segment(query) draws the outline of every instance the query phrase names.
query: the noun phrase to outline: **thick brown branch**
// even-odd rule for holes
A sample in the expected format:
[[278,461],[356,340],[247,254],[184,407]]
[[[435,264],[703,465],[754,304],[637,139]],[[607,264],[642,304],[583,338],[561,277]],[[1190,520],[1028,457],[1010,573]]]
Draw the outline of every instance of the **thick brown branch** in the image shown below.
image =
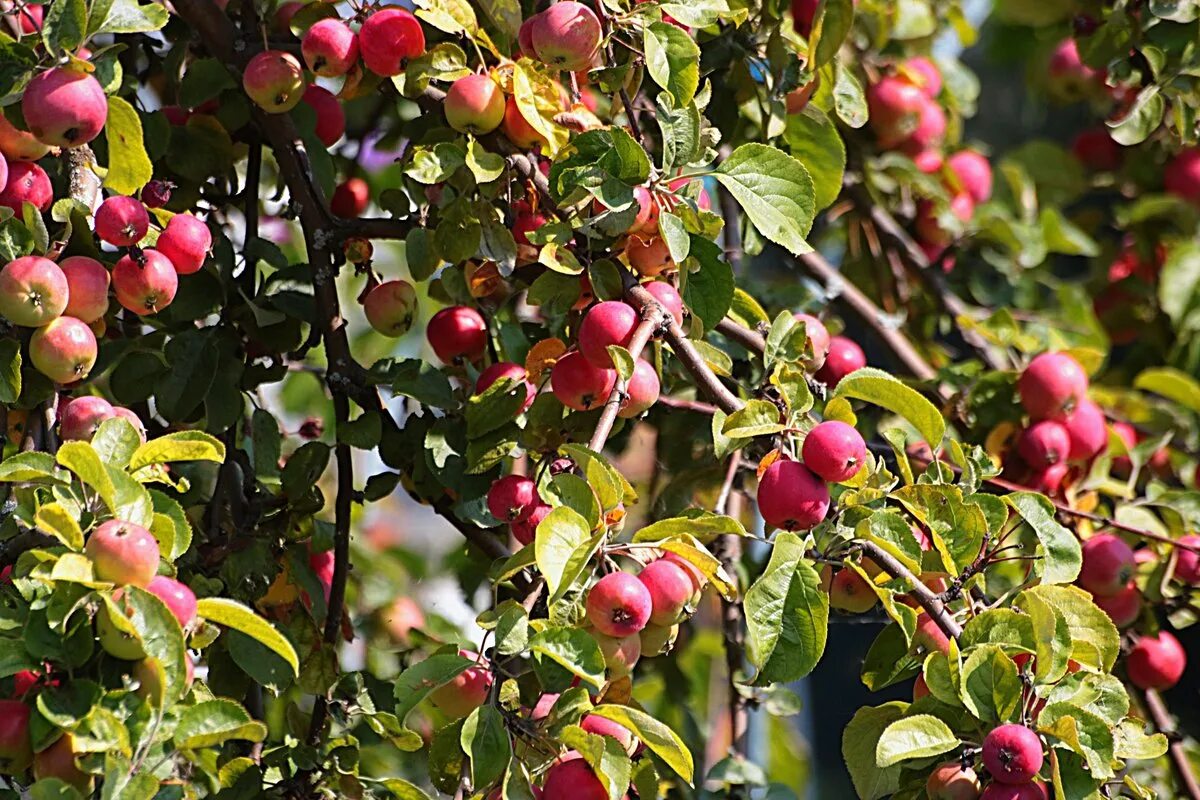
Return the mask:
[[1191,761],[1182,742],[1178,740],[1175,724],[1169,710],[1156,690],[1147,690],[1142,695],[1143,704],[1150,716],[1154,727],[1172,740],[1167,752],[1179,782],[1179,788],[1189,800],[1200,800],[1200,785],[1194,773]]
[[956,639],[962,635],[962,628],[949,612],[939,597],[935,594],[915,575],[898,560],[880,546],[871,541],[859,540],[857,544],[863,553],[879,566],[882,570],[895,579],[904,579],[911,587],[911,592],[916,600],[948,637]]
[[717,324],[714,329],[718,332],[741,345],[753,353],[761,354],[765,351],[766,343],[764,337],[757,332],[743,326],[726,317]]

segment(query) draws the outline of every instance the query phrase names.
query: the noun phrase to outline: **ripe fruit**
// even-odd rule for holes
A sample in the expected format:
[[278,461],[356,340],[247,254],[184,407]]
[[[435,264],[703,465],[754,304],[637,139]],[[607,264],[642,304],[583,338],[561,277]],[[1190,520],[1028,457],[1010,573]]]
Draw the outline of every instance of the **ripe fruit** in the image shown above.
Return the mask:
[[1078,403],[1074,411],[1066,419],[1064,424],[1069,437],[1070,445],[1068,459],[1072,461],[1089,461],[1107,448],[1108,434],[1103,412],[1093,401],[1085,399]]
[[141,189],[140,199],[147,208],[163,208],[170,202],[172,189],[176,187],[170,181],[158,180],[151,180]]
[[936,101],[925,98],[918,112],[916,125],[909,134],[900,144],[904,152],[909,153],[924,151],[940,146],[945,136],[947,125],[945,113],[942,108]]
[[515,213],[512,232],[517,243],[521,245],[531,245],[528,234],[538,229],[549,221],[548,217],[543,214],[534,212],[528,202],[523,199],[513,204]]
[[120,585],[133,585],[145,588],[150,584],[158,569],[160,555],[158,543],[147,529],[134,523],[118,520],[111,520],[100,525],[91,533],[85,546],[85,553],[92,561],[97,579]]
[[359,32],[359,48],[366,68],[381,76],[388,77],[400,74],[408,60],[425,53],[425,36],[417,19],[410,11],[395,7],[386,7],[370,15],[362,25]]
[[178,621],[181,627],[186,631],[195,622],[197,615],[197,599],[190,588],[179,581],[169,577],[155,575],[146,586],[147,591],[162,600]]
[[505,116],[505,95],[499,85],[486,74],[471,74],[458,79],[452,84],[445,97],[444,110],[448,124],[456,131],[481,135],[489,133],[499,127]]
[[109,271],[99,261],[85,256],[73,256],[65,259],[59,264],[68,286],[68,301],[63,313],[90,324],[102,318],[108,310],[108,292],[110,281]]
[[681,296],[674,286],[664,281],[658,280],[645,283],[643,286],[673,318],[676,324],[682,325],[683,319],[683,304]]
[[656,625],[669,627],[682,621],[687,616],[687,608],[694,595],[694,586],[691,576],[675,563],[664,558],[653,561],[642,570],[638,577],[650,593],[652,607],[649,623]]
[[1017,444],[1018,452],[1023,460],[1031,467],[1038,469],[1065,461],[1069,455],[1071,442],[1067,428],[1061,423],[1050,420],[1042,420],[1023,430]]
[[[450,718],[457,719],[463,718],[486,702],[493,682],[493,676],[485,662],[469,667],[448,683],[434,690],[429,696],[432,703]],[[475,661],[478,657],[474,652],[460,650],[458,655]]]
[[0,314],[14,324],[27,327],[40,327],[48,324],[62,315],[66,309],[69,297],[69,285],[66,277],[58,265],[46,258],[31,255],[15,259],[0,269]]
[[544,797],[577,800],[608,800],[608,793],[603,784],[590,767],[578,754],[568,754],[565,758],[552,766],[547,770],[543,787]]
[[865,354],[859,345],[852,340],[842,336],[835,336],[830,339],[828,352],[825,362],[817,372],[815,377],[832,389],[847,375],[866,366],[866,359]]
[[843,568],[834,573],[828,564],[822,571],[822,582],[826,587],[830,596],[830,607],[850,613],[859,614],[869,611],[878,603],[879,599],[862,575],[852,569]]
[[633,372],[626,386],[625,395],[621,402],[618,415],[623,418],[634,418],[639,416],[656,403],[660,395],[661,385],[657,372],[651,363],[643,359],[638,359],[635,363]]
[[492,516],[503,522],[510,522],[527,517],[540,500],[535,482],[529,478],[521,475],[510,474],[502,477],[493,482],[487,494],[487,505]]
[[830,498],[828,487],[810,469],[800,462],[780,459],[772,463],[762,475],[757,492],[757,501],[760,513],[768,525],[790,531],[809,530],[823,520],[829,508]]
[[65,441],[74,440],[91,441],[101,423],[114,416],[113,406],[101,397],[91,396],[83,396],[71,400],[59,413],[60,438]]
[[302,66],[296,58],[289,53],[276,50],[267,50],[254,55],[246,65],[243,74],[243,88],[254,103],[269,113],[286,113],[298,105],[303,95],[305,84]]
[[591,364],[577,351],[572,351],[561,357],[555,364],[551,371],[551,388],[555,396],[567,407],[579,411],[585,411],[602,406],[612,392],[617,376],[616,370],[599,368]]
[[537,387],[527,379],[527,373],[524,367],[518,364],[510,362],[498,362],[486,368],[479,376],[475,385],[475,394],[482,394],[497,381],[503,378],[507,378],[524,383],[526,395],[522,411],[527,411],[536,398]]
[[454,306],[443,309],[435,314],[428,324],[426,333],[429,342],[438,358],[448,364],[462,357],[473,362],[482,357],[487,341],[487,328],[485,320],[479,312],[467,306]]
[[145,443],[146,439],[146,433],[145,426],[137,415],[130,409],[119,406],[114,406],[113,411],[115,417],[125,419],[132,426],[139,437],[141,443]]
[[1122,590],[1132,578],[1135,570],[1135,561],[1133,551],[1124,540],[1114,534],[1098,534],[1087,540],[1082,547],[1083,560],[1078,579],[1078,584],[1094,594],[1112,595]]
[[1140,615],[1142,606],[1142,597],[1135,583],[1131,582],[1116,593],[1109,596],[1097,594],[1092,595],[1093,602],[1109,616],[1115,626],[1119,628],[1125,628],[1136,622]]
[[1030,476],[1027,485],[1034,490],[1048,495],[1058,493],[1069,471],[1069,466],[1064,461],[1035,471]]
[[608,346],[615,345],[627,348],[639,321],[638,312],[625,302],[613,300],[601,302],[588,311],[581,324],[578,336],[579,351],[592,365],[602,368],[613,368],[613,361],[607,350]]
[[658,230],[659,210],[658,204],[648,188],[642,186],[638,186],[633,189],[635,203],[638,209],[633,222],[628,230],[629,233],[643,232],[653,234]]
[[549,504],[538,502],[526,516],[510,522],[510,529],[515,539],[524,546],[532,543],[535,539],[538,526],[553,509]]
[[376,285],[367,295],[363,302],[365,315],[372,328],[383,335],[395,338],[403,336],[411,330],[416,315],[417,305],[416,291],[412,285],[403,280],[393,280]]
[[324,77],[338,77],[350,71],[358,59],[359,49],[358,37],[343,20],[335,18],[325,18],[316,22],[306,31],[302,40],[301,49],[305,62],[314,74]]
[[801,322],[805,324],[808,346],[812,353],[812,358],[805,363],[810,370],[818,370],[823,366],[829,351],[831,339],[827,329],[823,323],[813,315],[802,313],[794,313],[794,317],[797,322]]
[[1191,148],[1183,151],[1173,158],[1164,170],[1164,188],[1167,192],[1194,204],[1200,204],[1200,148]]
[[931,694],[923,673],[919,673],[914,681],[913,690],[913,703]]
[[29,729],[30,707],[18,700],[0,700],[0,773],[10,776],[22,774],[29,765],[32,757],[31,743]]
[[1080,132],[1073,141],[1071,147],[1072,153],[1089,169],[1095,171],[1113,171],[1119,168],[1123,159],[1123,153],[1120,145],[1112,139],[1105,128],[1096,128]]
[[630,674],[640,659],[642,652],[642,643],[641,634],[647,630],[643,628],[643,632],[625,637],[611,637],[594,631],[592,635],[597,642],[605,659],[607,675],[611,678],[619,678]]
[[1130,681],[1140,689],[1169,690],[1178,683],[1186,667],[1186,653],[1177,639],[1168,631],[1160,631],[1157,636],[1144,636],[1139,639],[1131,650],[1126,661],[1126,668]]
[[586,605],[588,619],[600,633],[617,638],[633,636],[646,626],[652,612],[652,597],[645,584],[633,575],[623,572],[613,572],[603,577],[592,587],[587,596]]
[[600,23],[594,12],[584,4],[570,0],[565,0],[526,20],[522,27],[521,38],[522,49],[526,51],[526,45],[539,60],[561,71],[579,72],[591,67],[598,51],[602,35]]
[[993,782],[986,787],[982,795],[980,795],[980,800],[1049,800],[1051,796],[1046,783],[1033,782],[1018,784],[1008,784],[997,782]]
[[1015,784],[1029,783],[1041,769],[1044,759],[1042,744],[1036,733],[1026,727],[1015,724],[1005,724],[991,730],[984,740],[982,748],[983,763],[994,780],[1002,783]]
[[305,88],[301,100],[313,109],[316,119],[314,132],[317,137],[327,148],[333,146],[344,135],[346,124],[344,111],[340,102],[330,91],[319,85],[313,84]]
[[88,325],[72,317],[63,316],[36,330],[30,340],[29,347],[30,358],[34,366],[55,383],[68,384],[86,377],[94,364],[97,356],[97,343],[94,335]]
[[988,159],[976,151],[965,149],[954,154],[946,160],[946,164],[956,177],[962,189],[977,203],[984,203],[991,197],[993,180],[992,171]]
[[1022,405],[1034,420],[1048,419],[1063,420],[1086,398],[1089,383],[1087,375],[1077,361],[1067,354],[1059,352],[1048,352],[1037,355],[1023,371],[1017,384]]
[[29,162],[19,161],[8,163],[9,171],[7,184],[0,193],[0,206],[11,208],[19,218],[23,213],[23,204],[28,201],[39,211],[44,212],[49,209],[53,200],[53,191],[48,175],[39,165]]
[[37,139],[48,145],[72,148],[88,143],[100,133],[107,119],[107,99],[99,82],[90,74],[63,67],[56,67],[36,75],[28,84],[22,96],[22,111],[29,130]]
[[802,447],[802,457],[805,465],[825,481],[838,482],[847,480],[857,473],[866,459],[866,446],[862,437],[854,427],[841,421],[832,420],[819,423],[807,434]]
[[514,97],[510,96],[506,99],[504,115],[501,125],[502,133],[518,148],[524,150],[540,149],[546,141],[545,137],[535,129],[522,113]]
[[878,139],[881,147],[892,148],[903,142],[918,126],[923,109],[931,102],[921,88],[897,76],[885,76],[878,82],[869,86],[866,92],[870,124]]
[[1060,96],[1066,99],[1074,99],[1088,92],[1097,81],[1098,73],[1090,67],[1084,64],[1080,56],[1076,42],[1073,38],[1067,38],[1060,42],[1051,55],[1048,67],[1048,72],[1051,79],[1051,88]]
[[913,639],[913,643],[921,648],[926,652],[936,651],[946,653],[949,649],[949,640],[946,634],[932,617],[927,613],[919,613]]
[[[923,200],[918,203],[914,227],[920,243],[941,247],[947,246],[954,238],[952,232],[943,228],[939,220],[936,205],[931,201]],[[964,223],[969,222],[974,213],[974,202],[967,192],[959,192],[951,197],[949,207],[952,214]]]
[[934,98],[941,93],[943,82],[940,70],[931,60],[922,56],[915,56],[904,61],[900,66],[901,77],[922,89],[927,97]]
[[330,210],[334,215],[345,218],[352,218],[360,216],[366,209],[369,202],[370,194],[369,186],[365,180],[355,177],[350,177],[335,188],[330,200]]
[[50,146],[41,142],[30,132],[16,128],[4,115],[0,113],[0,152],[10,163],[14,161],[35,161],[47,155],[51,150]]
[[926,792],[931,800],[977,800],[980,792],[980,782],[974,770],[969,767],[964,768],[960,762],[950,762],[938,766],[930,775],[926,783]]
[[155,244],[155,249],[170,260],[176,272],[181,275],[193,274],[201,269],[212,246],[212,234],[205,222],[190,214],[177,214],[170,219]]
[[144,237],[149,227],[149,216],[144,205],[137,198],[122,196],[112,196],[104,200],[95,213],[95,233],[101,240],[115,246],[122,247],[132,246]]
[[605,717],[594,714],[587,714],[581,719],[579,724],[582,729],[593,734],[608,736],[618,741],[628,754],[632,755],[637,747],[637,742],[632,732],[622,725]]
[[816,12],[819,5],[819,0],[791,0],[791,11],[793,19],[793,26],[797,33],[807,39],[810,35]]
[[627,240],[624,250],[625,256],[631,267],[636,270],[638,274],[644,277],[656,277],[665,271],[674,267],[667,244],[660,236],[631,235]]
[[[1176,551],[1177,556],[1174,572],[1175,579],[1188,584],[1195,585],[1200,584],[1200,553],[1177,546]],[[1185,545],[1189,545],[1193,547],[1200,547],[1200,535],[1190,534],[1179,538],[1178,543]]]
[[124,256],[113,267],[111,278],[116,298],[123,307],[137,315],[152,315],[166,308],[173,300],[178,288],[178,274],[170,259],[157,250],[148,248],[137,253]]
[[35,754],[33,758],[33,772],[35,779],[56,778],[72,786],[84,796],[90,796],[93,783],[92,776],[81,771],[75,763],[74,739],[71,733],[65,733],[47,748]]

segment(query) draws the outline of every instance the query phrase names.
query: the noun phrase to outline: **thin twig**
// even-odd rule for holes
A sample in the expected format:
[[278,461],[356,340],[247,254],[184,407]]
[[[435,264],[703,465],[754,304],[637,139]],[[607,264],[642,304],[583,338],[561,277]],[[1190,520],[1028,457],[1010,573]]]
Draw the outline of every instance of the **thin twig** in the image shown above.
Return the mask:
[[[627,381],[619,376],[605,404],[589,444],[591,450],[598,452],[602,449],[611,431],[626,395]],[[667,314],[658,303],[645,304],[641,310],[642,319],[635,330],[627,349],[636,364],[647,344],[657,331],[661,329]]]
[[863,553],[894,579],[902,579],[911,585],[911,592],[916,600],[949,638],[958,639],[962,633],[962,628],[938,596],[931,591],[923,582],[898,560],[880,546],[868,540],[857,540],[856,544]]
[[[749,704],[747,698],[738,690],[737,677],[744,667],[744,610],[740,602],[721,599],[722,634],[728,682],[728,711],[730,719],[731,748],[736,757],[746,759],[748,755]],[[741,558],[741,542],[739,537],[731,534],[719,536],[714,545],[714,553],[721,561],[726,572],[736,581],[739,573],[737,566]],[[742,462],[740,452],[736,452],[730,457],[714,509],[716,514],[725,514],[733,496],[733,488]],[[748,798],[747,787],[741,783],[730,786],[730,798]]]

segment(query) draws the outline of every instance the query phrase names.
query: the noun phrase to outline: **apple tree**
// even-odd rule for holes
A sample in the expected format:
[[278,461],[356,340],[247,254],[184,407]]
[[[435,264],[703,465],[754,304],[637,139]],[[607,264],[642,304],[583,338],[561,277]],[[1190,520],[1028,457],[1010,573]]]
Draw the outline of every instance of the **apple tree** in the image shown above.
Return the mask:
[[[860,799],[1003,800],[1200,797],[1194,744],[1182,735],[1163,696],[1188,676],[1185,644],[1200,605],[1200,5],[1193,1],[999,0],[988,10],[954,0],[582,1],[3,0],[0,34],[0,393],[0,798],[434,798],[585,800],[800,797],[793,684],[817,670],[828,642],[879,625],[860,668],[863,686],[892,698],[858,709],[840,735],[846,772]],[[458,621],[421,600],[426,581],[470,610]],[[751,720],[769,732],[767,748],[751,748]]]

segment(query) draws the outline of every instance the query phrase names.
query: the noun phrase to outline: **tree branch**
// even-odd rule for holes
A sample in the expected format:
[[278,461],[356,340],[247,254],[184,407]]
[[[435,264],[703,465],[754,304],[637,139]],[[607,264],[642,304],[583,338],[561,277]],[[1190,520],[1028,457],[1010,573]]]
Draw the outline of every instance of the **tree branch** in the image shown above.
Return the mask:
[[1200,800],[1200,785],[1193,771],[1191,761],[1177,733],[1175,724],[1167,707],[1158,692],[1154,690],[1146,690],[1141,696],[1143,706],[1147,709],[1154,727],[1168,737],[1170,741],[1168,754],[1182,790],[1190,800]]
[[958,320],[969,317],[968,307],[949,286],[943,273],[932,266],[920,248],[883,205],[876,202],[861,182],[847,184],[847,193],[857,209],[869,218],[882,238],[894,247],[903,261],[908,264],[941,307],[953,320],[963,339],[989,369],[1002,370],[1007,368],[1005,360],[997,354],[988,342],[976,332],[965,329]]
[[856,540],[856,544],[863,553],[894,579],[902,579],[910,584],[912,593],[916,600],[948,637],[958,639],[962,633],[962,628],[946,608],[942,600],[927,587],[923,582],[898,560],[876,543],[866,540]]

